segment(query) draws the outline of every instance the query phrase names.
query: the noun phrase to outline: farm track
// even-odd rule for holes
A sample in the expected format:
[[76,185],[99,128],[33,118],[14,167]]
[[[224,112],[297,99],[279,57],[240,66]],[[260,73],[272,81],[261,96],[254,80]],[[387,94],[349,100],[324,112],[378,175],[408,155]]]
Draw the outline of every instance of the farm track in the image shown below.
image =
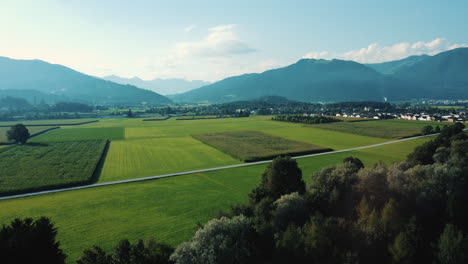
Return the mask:
[[[256,165],[268,163],[272,162],[272,160],[267,160],[263,161],[253,162],[212,168],[173,173],[153,176],[124,180],[102,183],[57,189],[53,190],[41,191],[8,196],[0,197],[0,200],[4,200],[11,199],[48,194],[70,191],[84,189],[101,187],[113,185],[145,181],[178,176],[193,174],[204,172],[208,172],[226,169],[236,168]],[[371,145],[352,148],[341,150],[320,153],[304,155],[292,157],[294,159],[298,159],[319,156],[334,154],[339,153],[352,151],[377,147],[400,142],[421,138],[429,137],[437,135],[437,134],[418,136],[390,141]]]

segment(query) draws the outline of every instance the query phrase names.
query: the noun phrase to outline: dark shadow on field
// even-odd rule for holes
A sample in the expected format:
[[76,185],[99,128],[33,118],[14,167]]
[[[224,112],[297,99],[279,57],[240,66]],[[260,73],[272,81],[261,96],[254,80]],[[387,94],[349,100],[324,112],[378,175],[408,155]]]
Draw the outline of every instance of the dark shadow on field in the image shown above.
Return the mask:
[[92,176],[89,181],[89,184],[93,184],[98,182],[100,176],[103,168],[106,157],[110,146],[110,140],[107,140],[104,149],[100,158],[94,171]]
[[41,147],[45,147],[49,146],[49,144],[36,142],[31,142],[24,144],[28,146]]

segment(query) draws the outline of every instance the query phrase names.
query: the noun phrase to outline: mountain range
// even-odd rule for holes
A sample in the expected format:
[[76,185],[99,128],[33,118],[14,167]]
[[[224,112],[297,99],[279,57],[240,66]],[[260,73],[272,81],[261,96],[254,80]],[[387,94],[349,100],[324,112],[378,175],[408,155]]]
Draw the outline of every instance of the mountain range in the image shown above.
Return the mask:
[[191,81],[183,79],[162,79],[144,80],[137,77],[129,78],[125,78],[114,75],[102,77],[102,79],[110,81],[121,84],[127,84],[150,90],[163,95],[170,95],[177,94],[189,91],[193,89],[201,87],[211,83],[199,80],[193,80]]
[[[200,81],[188,81],[177,79],[144,81],[138,78],[127,79],[114,76],[105,77],[107,80],[83,74],[64,66],[53,64],[38,60],[14,60],[0,56],[0,97],[11,96],[25,98],[31,102],[43,100],[47,102],[70,101],[103,104],[167,104],[173,102],[200,103],[220,103],[255,99],[266,96],[281,96],[291,100],[310,102],[369,101],[403,101],[422,98],[431,99],[468,99],[468,48],[458,48],[431,56],[425,55],[413,56],[400,60],[374,64],[363,64],[352,61],[313,59],[302,59],[292,65],[259,73],[246,74],[227,78],[211,84]],[[150,90],[155,90],[166,94],[191,89],[203,85],[202,87],[178,94],[172,95],[168,98]]]
[[15,96],[27,99],[32,101],[32,98],[48,102],[67,101],[73,101],[90,103],[109,104],[137,104],[141,103],[160,104],[166,104],[171,102],[171,100],[157,93],[130,85],[124,85],[104,80],[78,72],[62,65],[52,64],[39,60],[15,60],[4,57],[0,57],[0,96]]
[[459,48],[430,56],[426,55],[418,56],[412,56],[402,60],[375,64],[361,64],[353,61],[312,59],[302,59],[295,63],[286,67],[272,70],[257,74],[247,74],[227,78],[218,82],[171,97],[175,102],[194,102],[217,103],[247,100],[270,95],[282,96],[294,100],[315,102],[358,101],[368,100],[379,101],[388,100],[393,101],[408,100],[420,98],[437,99],[468,99],[468,48]]

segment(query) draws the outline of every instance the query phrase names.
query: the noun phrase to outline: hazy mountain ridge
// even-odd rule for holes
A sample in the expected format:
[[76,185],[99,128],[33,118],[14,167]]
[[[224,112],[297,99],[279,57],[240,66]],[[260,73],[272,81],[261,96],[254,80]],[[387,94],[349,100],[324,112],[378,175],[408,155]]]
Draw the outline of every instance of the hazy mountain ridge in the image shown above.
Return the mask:
[[405,67],[409,67],[431,56],[427,55],[415,55],[399,60],[380,63],[364,64],[367,66],[381,73],[386,74],[394,74],[395,72],[403,70]]
[[110,81],[121,84],[128,84],[136,86],[141,88],[148,89],[160,94],[165,95],[171,95],[186,92],[209,84],[211,83],[199,80],[193,80],[191,81],[183,79],[162,79],[144,80],[137,77],[130,78],[126,78],[114,75],[102,77],[102,79]]
[[[370,100],[374,101],[393,100],[408,100],[420,98],[445,99],[468,99],[468,48],[459,48],[431,56],[426,55],[412,56],[402,60],[370,65],[361,64],[353,61],[304,59],[283,68],[275,69],[258,74],[246,74],[227,78],[218,82],[172,97],[173,100],[180,102],[203,102],[218,103],[252,99],[269,95],[282,96],[292,100],[308,101],[312,102],[363,101]],[[394,72],[391,74],[385,74],[381,72]]]
[[0,57],[0,90],[21,90],[24,94],[26,90],[34,90],[47,95],[54,95],[61,99],[65,98],[71,101],[79,101],[93,103],[109,104],[118,103],[140,103],[144,102],[156,104],[161,103],[171,103],[169,99],[154,92],[129,85],[123,85],[108,81],[81,73],[64,66],[55,64],[51,64],[40,60],[15,60],[4,57]]
[[185,101],[194,102],[198,101],[219,102],[226,102],[244,100],[249,100],[260,97],[270,95],[282,96],[292,100],[309,101],[330,101],[353,100],[383,100],[384,77],[376,71],[356,62],[337,60],[330,60],[303,59],[286,67],[267,71],[260,74],[249,74],[228,78],[216,83],[173,97],[176,101]]

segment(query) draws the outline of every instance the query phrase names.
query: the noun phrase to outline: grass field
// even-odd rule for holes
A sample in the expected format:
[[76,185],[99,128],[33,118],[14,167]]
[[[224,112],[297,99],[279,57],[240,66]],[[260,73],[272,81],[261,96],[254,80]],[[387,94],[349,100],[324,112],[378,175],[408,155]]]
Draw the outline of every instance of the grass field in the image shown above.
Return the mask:
[[432,122],[397,120],[382,120],[380,121],[354,122],[340,122],[324,124],[311,125],[312,127],[325,129],[329,130],[349,133],[372,137],[375,137],[391,139],[401,138],[418,135],[421,133],[422,127],[429,125],[441,125],[440,123]]
[[[27,127],[28,130],[31,136],[49,129],[54,128],[53,126],[33,126],[31,127]],[[10,131],[10,127],[0,127],[0,143],[8,143],[8,141],[6,137],[6,133],[9,129]]]
[[297,155],[315,153],[330,150],[319,146],[308,143],[290,140],[280,137],[274,136],[257,131],[237,131],[235,132],[214,133],[208,134],[194,135],[193,137],[207,144],[244,161],[254,161],[273,158],[275,156],[286,154],[293,155]]
[[[192,236],[198,222],[204,223],[211,218],[221,209],[226,209],[235,204],[246,202],[248,193],[259,183],[260,176],[266,165],[251,166],[150,181],[96,188],[10,200],[0,201],[0,224],[7,223],[16,217],[29,217],[47,216],[51,218],[58,228],[58,238],[69,257],[69,263],[77,259],[83,250],[95,244],[103,247],[108,250],[124,237],[134,240],[141,238],[155,237],[159,241],[176,245]],[[362,159],[367,167],[381,160],[388,162],[401,160],[417,146],[428,139],[417,139],[369,149],[300,159],[298,164],[303,170],[303,176],[306,181],[310,181],[310,175],[321,168],[339,163],[343,158],[351,155]]]
[[224,153],[218,150],[208,146],[190,137],[180,137],[176,138],[159,138],[137,139],[111,142],[110,146],[99,181],[103,182],[119,180],[178,172],[228,165],[239,163],[239,161]]
[[93,141],[82,141],[42,144],[14,145],[0,150],[0,194],[15,193],[43,189],[50,187],[54,187],[89,182],[104,149],[106,143],[103,139]]
[[82,125],[78,127],[67,127],[46,134],[34,139],[35,142],[44,142],[65,141],[87,139],[110,139],[111,143],[99,181],[104,182],[149,176],[228,165],[240,163],[240,161],[218,150],[192,138],[192,135],[223,132],[232,132],[250,130],[258,131],[296,141],[306,142],[316,146],[322,146],[326,148],[341,149],[378,143],[386,141],[386,139],[369,137],[308,127],[301,124],[271,121],[271,117],[265,116],[257,116],[246,118],[236,118],[178,121],[173,118],[157,122],[147,122],[140,119],[104,119],[99,122]]
[[64,128],[50,132],[39,137],[33,139],[32,142],[60,142],[65,141],[88,140],[96,140],[100,139],[117,140],[124,138],[125,131],[123,127],[96,128],[86,128],[68,127]]

